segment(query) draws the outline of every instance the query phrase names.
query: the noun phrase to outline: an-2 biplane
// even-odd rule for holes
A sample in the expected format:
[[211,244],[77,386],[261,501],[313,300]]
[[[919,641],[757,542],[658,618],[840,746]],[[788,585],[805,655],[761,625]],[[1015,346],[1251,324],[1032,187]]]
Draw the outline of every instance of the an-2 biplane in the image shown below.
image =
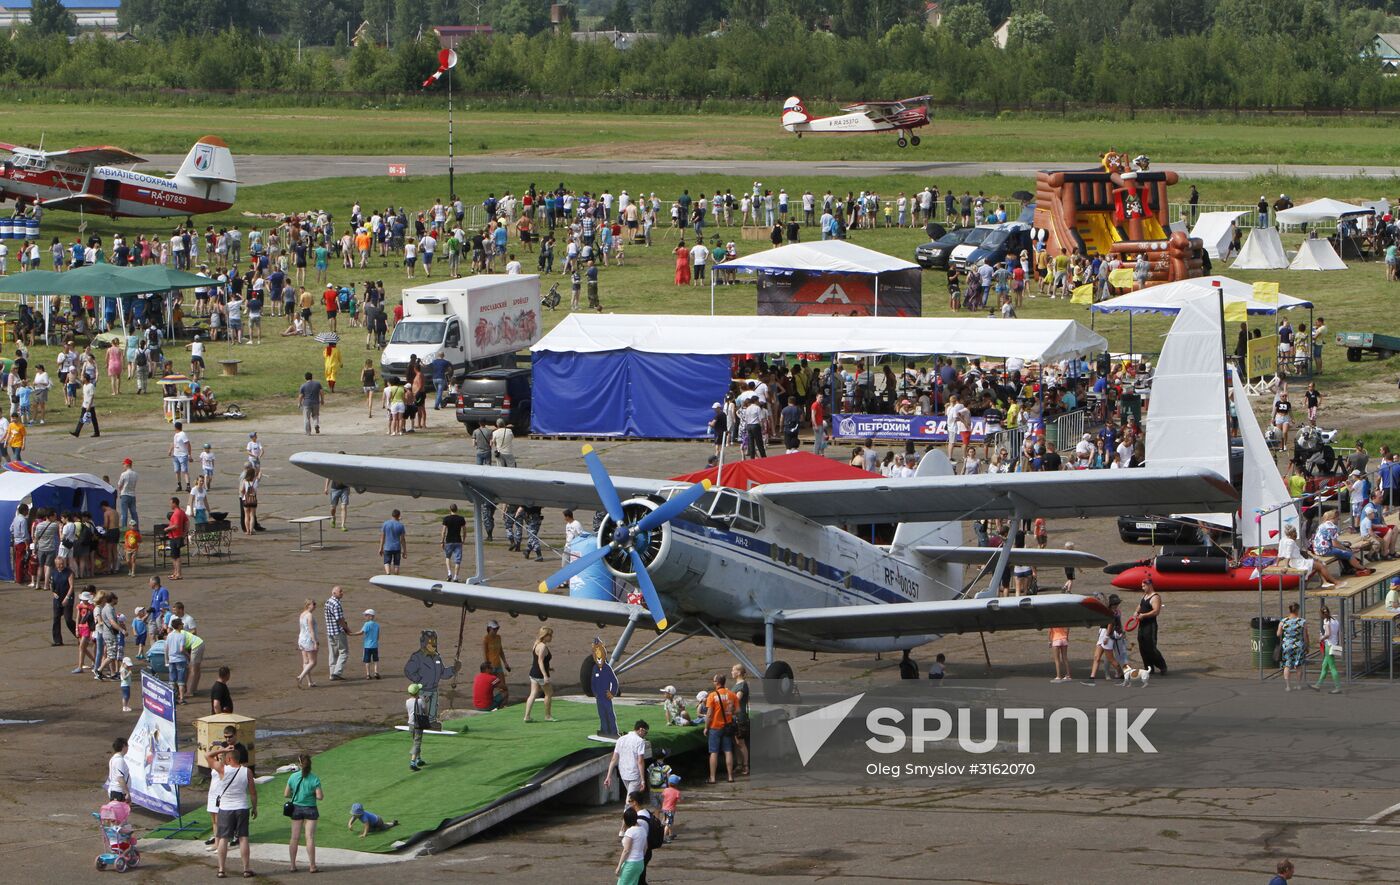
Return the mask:
[[796,96],[790,97],[785,101],[782,117],[782,127],[800,137],[805,133],[866,133],[898,131],[897,145],[902,148],[910,144],[918,146],[921,139],[911,131],[929,124],[929,105],[931,96],[925,95],[890,101],[863,102],[842,107],[842,114],[823,117],[814,117],[808,113],[801,98]]

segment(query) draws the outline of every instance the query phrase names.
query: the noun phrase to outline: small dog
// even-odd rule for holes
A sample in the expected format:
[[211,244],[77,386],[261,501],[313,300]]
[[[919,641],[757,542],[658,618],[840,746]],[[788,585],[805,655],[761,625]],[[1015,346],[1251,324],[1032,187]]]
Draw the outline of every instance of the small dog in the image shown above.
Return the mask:
[[1147,686],[1151,674],[1150,670],[1143,668],[1134,668],[1130,666],[1123,667],[1123,680],[1120,685],[1126,687],[1131,685],[1132,681],[1136,679],[1140,681],[1141,686]]

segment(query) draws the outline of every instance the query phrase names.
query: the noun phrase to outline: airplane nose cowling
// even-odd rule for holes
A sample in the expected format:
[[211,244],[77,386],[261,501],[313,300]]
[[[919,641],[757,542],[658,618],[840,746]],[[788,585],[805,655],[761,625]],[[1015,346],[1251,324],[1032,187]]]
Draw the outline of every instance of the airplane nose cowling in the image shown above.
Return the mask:
[[608,568],[616,577],[630,581],[636,581],[636,573],[630,551],[634,549],[641,557],[646,567],[651,570],[663,563],[670,548],[671,528],[665,524],[646,531],[637,530],[636,524],[649,513],[657,509],[657,503],[647,498],[634,498],[623,502],[624,521],[621,526],[610,516],[605,516],[599,527],[598,536],[600,547],[616,542],[618,547],[603,559]]

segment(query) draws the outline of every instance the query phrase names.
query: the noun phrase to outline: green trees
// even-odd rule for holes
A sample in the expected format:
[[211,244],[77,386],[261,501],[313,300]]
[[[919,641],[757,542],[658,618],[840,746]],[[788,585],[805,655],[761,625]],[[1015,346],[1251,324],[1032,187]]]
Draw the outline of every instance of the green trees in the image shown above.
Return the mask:
[[77,23],[73,14],[64,7],[59,0],[33,0],[30,17],[30,24],[37,33],[44,35],[70,35],[76,33]]
[[[421,80],[435,67],[432,25],[489,22],[496,35],[462,42],[453,84],[464,93],[662,102],[776,101],[795,93],[815,103],[930,93],[936,100],[979,110],[1070,105],[1197,109],[1337,108],[1370,110],[1400,108],[1400,78],[1385,77],[1365,51],[1372,33],[1400,31],[1400,19],[1376,7],[1376,0],[946,0],[940,27],[926,24],[921,0],[599,0],[581,11],[608,27],[659,32],[626,51],[550,31],[549,0],[135,0],[124,0],[120,15],[141,41],[120,44],[98,38],[69,42],[56,2],[37,0],[34,23],[0,44],[0,85],[77,88],[250,90],[283,93],[282,101],[318,103],[334,93],[419,96]],[[363,20],[372,43],[347,50],[341,45]],[[993,27],[1009,19],[1006,49],[989,40]]]

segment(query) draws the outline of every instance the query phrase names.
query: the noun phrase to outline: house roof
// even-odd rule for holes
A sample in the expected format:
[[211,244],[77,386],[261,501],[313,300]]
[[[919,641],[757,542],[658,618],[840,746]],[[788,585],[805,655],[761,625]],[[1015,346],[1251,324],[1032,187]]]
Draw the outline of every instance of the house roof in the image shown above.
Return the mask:
[[1394,33],[1377,33],[1375,36],[1376,41],[1382,42],[1393,52],[1400,56],[1400,34]]

